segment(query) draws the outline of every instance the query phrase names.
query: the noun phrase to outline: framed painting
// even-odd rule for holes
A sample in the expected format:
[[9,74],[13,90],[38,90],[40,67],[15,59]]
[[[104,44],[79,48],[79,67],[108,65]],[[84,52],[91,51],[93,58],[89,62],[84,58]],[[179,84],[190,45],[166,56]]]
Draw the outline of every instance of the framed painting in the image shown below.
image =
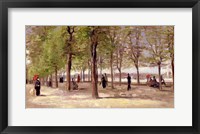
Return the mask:
[[120,0],[97,1],[83,0],[76,0],[72,1],[68,0],[4,0],[0,2],[0,18],[1,22],[0,43],[0,62],[1,66],[0,89],[1,94],[0,101],[0,127],[1,133],[99,133],[133,133],[148,134],[150,133],[199,134],[199,66],[199,4],[198,0],[142,0],[128,0],[124,1]]

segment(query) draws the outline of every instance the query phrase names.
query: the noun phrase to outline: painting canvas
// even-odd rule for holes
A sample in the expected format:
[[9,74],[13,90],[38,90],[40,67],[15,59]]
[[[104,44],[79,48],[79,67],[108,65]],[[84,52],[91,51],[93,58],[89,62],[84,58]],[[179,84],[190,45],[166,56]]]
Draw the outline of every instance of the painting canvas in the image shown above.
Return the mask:
[[174,108],[174,29],[175,27],[171,25],[157,25],[117,26],[56,26],[42,25],[38,26],[34,25],[28,25],[25,27],[26,41],[26,86],[25,90],[26,94],[26,108]]

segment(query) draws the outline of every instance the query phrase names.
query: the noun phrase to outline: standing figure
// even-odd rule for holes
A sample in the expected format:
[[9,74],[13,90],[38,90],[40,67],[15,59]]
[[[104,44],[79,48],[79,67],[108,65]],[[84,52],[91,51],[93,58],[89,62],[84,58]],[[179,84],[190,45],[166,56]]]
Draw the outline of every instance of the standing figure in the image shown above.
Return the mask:
[[39,77],[38,77],[35,83],[35,85],[36,95],[39,96],[40,94],[40,82]]
[[165,79],[164,81],[162,74],[161,77],[161,84],[164,84],[166,87]]
[[62,75],[61,79],[61,83],[63,83],[64,82],[63,77]]
[[101,79],[101,83],[99,83],[103,85],[101,86],[104,88],[106,88],[106,80],[104,75],[102,75]]
[[106,73],[104,75],[106,87],[108,84],[108,79]]
[[128,78],[127,76],[128,84],[127,90],[129,91],[131,88],[131,78],[129,74],[128,72]]
[[62,83],[63,83],[63,76],[61,76],[59,82]]
[[80,75],[78,73],[77,82],[78,84],[80,81]]

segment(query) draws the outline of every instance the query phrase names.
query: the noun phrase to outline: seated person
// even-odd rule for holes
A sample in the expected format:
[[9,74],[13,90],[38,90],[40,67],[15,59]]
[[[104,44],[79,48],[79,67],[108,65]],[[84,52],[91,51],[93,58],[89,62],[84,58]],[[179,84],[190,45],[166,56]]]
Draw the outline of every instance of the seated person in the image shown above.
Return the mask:
[[154,75],[153,77],[153,81],[152,79],[151,87],[159,88],[157,87],[159,87],[159,84],[156,79]]
[[152,78],[150,76],[149,81],[152,81]]

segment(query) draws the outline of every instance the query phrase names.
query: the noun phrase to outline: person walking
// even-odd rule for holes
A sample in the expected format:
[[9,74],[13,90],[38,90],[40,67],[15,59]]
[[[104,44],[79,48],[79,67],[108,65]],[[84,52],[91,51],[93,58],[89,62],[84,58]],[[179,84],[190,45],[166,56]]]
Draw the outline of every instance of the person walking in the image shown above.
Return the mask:
[[63,83],[63,76],[60,76],[60,78],[59,82],[62,83]]
[[108,79],[106,73],[104,74],[105,82],[106,86],[108,86]]
[[38,77],[35,83],[36,96],[39,96],[40,94],[40,90],[41,86],[40,82],[39,77]]
[[128,72],[128,78],[127,76],[128,84],[127,90],[129,91],[131,88],[131,78],[129,74]]
[[104,88],[106,88],[106,83],[105,76],[103,74],[101,78],[101,83],[99,83],[103,85],[101,86]]

